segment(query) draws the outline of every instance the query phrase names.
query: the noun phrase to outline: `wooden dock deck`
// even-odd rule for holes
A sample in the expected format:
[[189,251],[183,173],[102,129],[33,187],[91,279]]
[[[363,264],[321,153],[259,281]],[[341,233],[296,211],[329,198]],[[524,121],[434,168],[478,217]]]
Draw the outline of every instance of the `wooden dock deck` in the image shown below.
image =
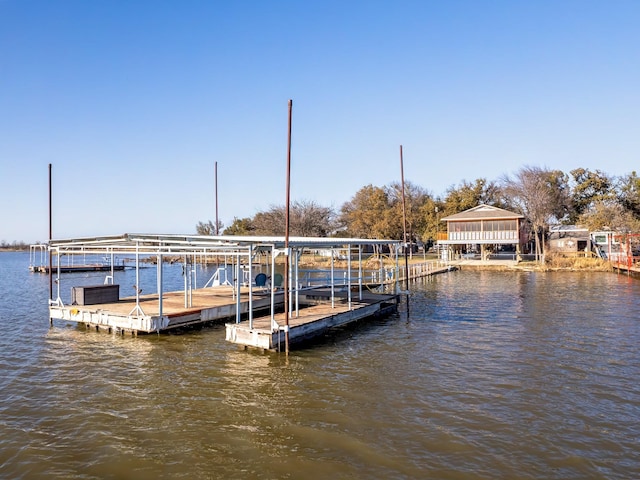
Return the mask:
[[629,266],[622,264],[617,264],[613,264],[614,271],[620,274],[624,274],[636,278],[640,278],[640,267],[636,265]]
[[[80,323],[92,328],[119,333],[156,333],[200,323],[226,320],[236,316],[236,310],[239,302],[241,316],[249,313],[249,288],[241,289],[240,301],[235,300],[232,286],[217,286],[207,288],[195,289],[187,293],[187,306],[185,306],[185,291],[165,292],[162,297],[162,315],[161,317],[158,294],[142,295],[137,304],[135,297],[122,298],[117,302],[88,305],[50,305],[50,317]],[[260,292],[253,288],[252,308],[254,312],[269,310],[271,305],[271,296],[269,292]],[[283,303],[283,292],[274,292],[274,303],[277,307]]]

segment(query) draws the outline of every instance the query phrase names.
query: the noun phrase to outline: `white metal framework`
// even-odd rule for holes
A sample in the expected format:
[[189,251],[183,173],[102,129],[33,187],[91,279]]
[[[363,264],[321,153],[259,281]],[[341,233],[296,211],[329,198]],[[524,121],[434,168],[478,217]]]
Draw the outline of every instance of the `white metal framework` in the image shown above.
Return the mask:
[[[357,252],[358,264],[358,284],[361,298],[363,281],[362,264],[362,248],[366,245],[389,245],[396,253],[396,269],[395,278],[397,278],[397,253],[400,241],[384,239],[289,237],[288,242],[289,248],[287,253],[284,237],[215,236],[165,234],[125,234],[119,235],[53,240],[49,242],[49,252],[57,258],[51,273],[57,275],[57,297],[49,301],[50,307],[64,307],[60,294],[60,258],[66,255],[95,254],[111,258],[111,266],[115,255],[135,256],[136,282],[136,304],[128,316],[141,317],[145,315],[140,303],[139,273],[141,256],[156,258],[159,320],[157,324],[157,330],[165,328],[168,321],[163,315],[163,259],[167,257],[183,256],[185,264],[185,308],[190,306],[193,283],[191,276],[186,274],[187,258],[192,260],[191,264],[197,263],[199,257],[223,256],[232,260],[233,276],[236,280],[233,284],[233,295],[236,302],[236,321],[241,322],[240,291],[243,277],[241,265],[248,269],[249,306],[249,321],[253,322],[252,294],[253,260],[257,254],[268,254],[271,259],[271,271],[275,273],[275,258],[279,255],[288,253],[291,259],[288,291],[290,296],[289,307],[298,309],[298,287],[301,283],[299,277],[298,261],[304,249],[326,249],[347,252],[349,286],[351,286],[351,256]],[[274,319],[274,288],[271,292],[271,315],[273,327],[278,328]],[[332,303],[334,293],[333,258],[332,253],[331,268],[331,281]],[[104,282],[113,279],[113,270]],[[349,302],[351,302],[351,288],[348,288]]]

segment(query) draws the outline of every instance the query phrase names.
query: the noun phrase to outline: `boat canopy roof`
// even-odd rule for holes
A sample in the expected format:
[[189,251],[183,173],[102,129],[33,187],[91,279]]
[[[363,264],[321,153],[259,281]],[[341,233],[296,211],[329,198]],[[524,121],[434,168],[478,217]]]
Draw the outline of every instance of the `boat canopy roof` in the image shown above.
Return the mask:
[[[277,249],[285,248],[286,242],[285,236],[238,236],[224,235],[218,236],[167,234],[130,234],[126,233],[121,235],[101,236],[51,240],[48,248],[66,253],[103,253],[107,251],[112,252],[153,254],[218,253],[227,253]],[[307,248],[316,249],[344,249],[360,245],[399,245],[401,241],[386,239],[343,238],[316,237],[289,237],[288,244],[290,248],[301,249]]]

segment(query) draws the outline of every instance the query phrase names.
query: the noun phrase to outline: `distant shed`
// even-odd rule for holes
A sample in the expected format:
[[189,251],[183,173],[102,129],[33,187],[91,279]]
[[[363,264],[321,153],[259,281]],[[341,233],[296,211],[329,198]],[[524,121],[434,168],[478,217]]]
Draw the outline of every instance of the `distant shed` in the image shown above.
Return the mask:
[[547,243],[548,252],[554,252],[573,255],[580,253],[589,255],[592,249],[592,244],[590,232],[588,229],[573,225],[563,225],[559,226],[554,226],[550,228]]

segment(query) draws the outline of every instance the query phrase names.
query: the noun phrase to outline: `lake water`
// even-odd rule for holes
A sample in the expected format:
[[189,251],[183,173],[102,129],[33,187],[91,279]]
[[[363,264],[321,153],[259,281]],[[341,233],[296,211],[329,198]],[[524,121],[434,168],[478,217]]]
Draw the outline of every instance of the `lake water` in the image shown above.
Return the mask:
[[[0,478],[153,479],[195,478],[388,479],[640,479],[640,281],[605,273],[450,272],[412,285],[408,307],[403,303],[398,314],[341,330],[292,355],[247,353],[224,341],[224,327],[216,326],[177,335],[126,337],[94,332],[60,321],[49,327],[47,307],[48,276],[29,273],[27,253],[0,253]],[[177,268],[164,271],[181,283]],[[78,282],[95,283],[88,275],[78,275]]]

